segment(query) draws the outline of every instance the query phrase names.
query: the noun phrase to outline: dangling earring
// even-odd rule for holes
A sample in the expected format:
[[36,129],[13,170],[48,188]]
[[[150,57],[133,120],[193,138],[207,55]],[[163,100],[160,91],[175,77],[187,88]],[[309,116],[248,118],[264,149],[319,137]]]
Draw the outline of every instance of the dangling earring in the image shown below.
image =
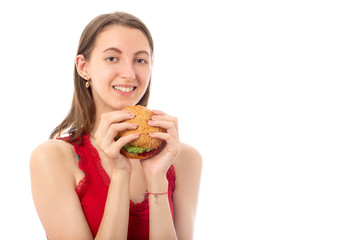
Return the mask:
[[[88,88],[90,87],[90,85],[89,81],[87,81],[86,82],[85,87]],[[86,80],[88,80],[87,79],[86,75],[83,75],[83,78]]]

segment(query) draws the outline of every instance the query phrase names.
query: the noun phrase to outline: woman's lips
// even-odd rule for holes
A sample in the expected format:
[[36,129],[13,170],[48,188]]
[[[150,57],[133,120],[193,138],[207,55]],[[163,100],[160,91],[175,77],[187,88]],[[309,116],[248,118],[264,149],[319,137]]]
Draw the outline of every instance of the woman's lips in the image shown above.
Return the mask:
[[119,94],[123,96],[127,96],[132,95],[136,88],[135,86],[129,86],[121,85],[123,86],[115,85],[117,86],[113,86],[113,89]]

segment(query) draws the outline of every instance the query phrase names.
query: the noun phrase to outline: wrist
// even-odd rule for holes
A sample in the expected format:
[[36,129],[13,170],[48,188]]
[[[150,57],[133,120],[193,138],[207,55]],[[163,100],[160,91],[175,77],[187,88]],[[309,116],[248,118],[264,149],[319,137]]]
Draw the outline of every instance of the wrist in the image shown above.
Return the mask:
[[112,169],[111,174],[111,180],[115,180],[118,179],[123,180],[127,179],[130,180],[131,176],[131,171],[124,170]]
[[148,172],[144,171],[146,181],[149,182],[153,182],[157,181],[155,182],[167,181],[166,174],[167,176],[167,172],[158,171],[154,172]]
[[153,179],[147,181],[147,184],[148,192],[154,193],[158,193],[167,192],[168,190],[168,182],[166,178],[162,178],[156,179],[153,178]]

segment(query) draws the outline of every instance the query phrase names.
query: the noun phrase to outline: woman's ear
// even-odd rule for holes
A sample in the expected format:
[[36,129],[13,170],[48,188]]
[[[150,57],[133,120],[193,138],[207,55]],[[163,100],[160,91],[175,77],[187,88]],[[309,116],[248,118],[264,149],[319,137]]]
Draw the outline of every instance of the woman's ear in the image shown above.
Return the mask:
[[85,59],[84,55],[80,54],[78,55],[77,55],[75,60],[76,68],[78,73],[83,79],[88,80],[90,79],[90,77],[88,73],[87,68],[88,65]]

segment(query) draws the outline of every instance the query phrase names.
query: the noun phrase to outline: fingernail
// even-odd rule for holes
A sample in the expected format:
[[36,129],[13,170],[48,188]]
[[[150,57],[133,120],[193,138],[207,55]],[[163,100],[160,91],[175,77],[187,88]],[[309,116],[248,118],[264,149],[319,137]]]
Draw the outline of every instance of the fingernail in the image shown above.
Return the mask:
[[154,120],[158,118],[158,116],[152,116],[151,119]]
[[140,136],[140,133],[134,133],[133,135],[137,137]]
[[149,124],[153,124],[155,122],[151,120],[148,121]]
[[131,127],[135,129],[136,128],[138,127],[138,124],[132,124]]
[[151,132],[147,134],[151,135],[149,136],[154,136],[156,134],[152,132]]

